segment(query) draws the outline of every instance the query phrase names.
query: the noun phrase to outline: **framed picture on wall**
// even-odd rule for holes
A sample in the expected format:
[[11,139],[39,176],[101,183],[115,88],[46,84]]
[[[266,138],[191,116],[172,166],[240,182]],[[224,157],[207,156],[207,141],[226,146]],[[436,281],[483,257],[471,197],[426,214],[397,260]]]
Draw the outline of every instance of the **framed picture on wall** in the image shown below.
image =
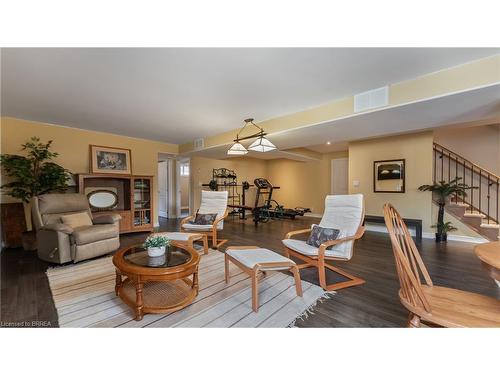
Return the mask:
[[90,173],[113,174],[117,174],[128,175],[132,174],[131,157],[131,150],[129,149],[102,146],[90,145]]
[[389,193],[405,193],[405,159],[397,159],[395,160],[388,160],[374,161],[373,181],[374,185],[374,192]]

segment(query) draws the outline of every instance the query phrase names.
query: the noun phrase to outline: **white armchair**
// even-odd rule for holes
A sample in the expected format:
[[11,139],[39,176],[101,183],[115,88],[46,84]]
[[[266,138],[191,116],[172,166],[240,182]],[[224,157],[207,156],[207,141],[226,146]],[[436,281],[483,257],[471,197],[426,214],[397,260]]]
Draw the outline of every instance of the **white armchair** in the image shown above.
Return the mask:
[[[318,247],[312,246],[301,240],[292,238],[297,235],[310,233],[312,228],[289,232],[282,241],[285,246],[287,257],[293,256],[305,262],[304,264],[298,264],[299,268],[314,267],[318,268],[320,286],[324,289],[329,291],[336,290],[352,286],[363,284],[365,281],[325,262],[326,260],[339,261],[347,261],[352,258],[355,240],[361,238],[364,233],[365,229],[363,225],[364,217],[364,201],[362,193],[353,195],[330,195],[325,198],[325,210],[319,226],[325,228],[334,228],[340,231],[338,238],[323,243]],[[341,275],[349,280],[327,285],[326,280],[325,268]]]
[[207,225],[202,225],[193,223],[195,216],[195,214],[185,218],[181,221],[181,232],[204,232],[207,236],[212,238],[212,248],[216,249],[228,241],[226,240],[218,239],[218,231],[223,231],[224,220],[228,215],[227,207],[228,201],[228,191],[202,191],[202,194],[200,207],[197,213],[202,214],[217,214],[216,218],[213,224]]

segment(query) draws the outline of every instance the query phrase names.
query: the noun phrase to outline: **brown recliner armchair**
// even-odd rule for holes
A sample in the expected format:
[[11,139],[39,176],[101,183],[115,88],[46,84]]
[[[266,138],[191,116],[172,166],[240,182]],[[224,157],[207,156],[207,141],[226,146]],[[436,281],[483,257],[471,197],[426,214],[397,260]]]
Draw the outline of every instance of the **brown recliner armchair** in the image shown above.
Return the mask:
[[[120,246],[119,233],[119,225],[120,215],[112,214],[93,218],[86,195],[70,193],[72,194],[47,194],[32,198],[32,215],[37,237],[38,258],[55,263],[75,262],[95,257],[117,250]],[[65,215],[83,213],[87,213],[92,220],[93,225],[81,226],[74,228],[62,223],[61,217]]]

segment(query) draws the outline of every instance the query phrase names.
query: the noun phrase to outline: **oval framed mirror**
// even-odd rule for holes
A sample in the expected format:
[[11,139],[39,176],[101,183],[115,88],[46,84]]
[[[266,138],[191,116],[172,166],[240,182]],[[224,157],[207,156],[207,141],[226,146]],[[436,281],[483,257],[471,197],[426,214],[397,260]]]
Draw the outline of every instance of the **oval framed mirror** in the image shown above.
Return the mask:
[[115,208],[118,204],[118,195],[112,191],[108,190],[96,190],[87,194],[88,201],[91,208],[99,210],[106,210]]

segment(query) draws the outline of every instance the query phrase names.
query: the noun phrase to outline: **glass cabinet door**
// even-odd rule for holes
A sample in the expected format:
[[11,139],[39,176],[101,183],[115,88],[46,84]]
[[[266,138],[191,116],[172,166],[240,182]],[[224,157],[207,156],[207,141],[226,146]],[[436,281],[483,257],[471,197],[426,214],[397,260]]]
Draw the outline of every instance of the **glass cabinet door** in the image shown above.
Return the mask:
[[151,224],[151,207],[152,209],[151,200],[151,179],[147,178],[135,178],[133,181],[133,200],[134,218],[133,222],[134,226],[143,226]]

